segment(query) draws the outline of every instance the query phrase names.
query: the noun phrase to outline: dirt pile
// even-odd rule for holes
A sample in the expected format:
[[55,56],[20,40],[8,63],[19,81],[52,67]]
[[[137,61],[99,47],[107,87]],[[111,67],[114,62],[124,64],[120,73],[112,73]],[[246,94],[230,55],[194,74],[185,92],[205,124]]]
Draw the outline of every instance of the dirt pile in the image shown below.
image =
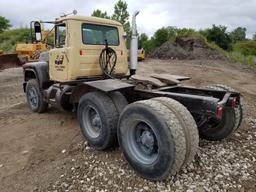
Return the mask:
[[199,39],[194,37],[188,37],[186,38],[177,38],[175,42],[171,42],[171,41],[166,42],[159,47],[155,48],[149,55],[150,58],[165,59],[222,59],[226,58],[222,55],[216,50],[208,46],[206,43]]

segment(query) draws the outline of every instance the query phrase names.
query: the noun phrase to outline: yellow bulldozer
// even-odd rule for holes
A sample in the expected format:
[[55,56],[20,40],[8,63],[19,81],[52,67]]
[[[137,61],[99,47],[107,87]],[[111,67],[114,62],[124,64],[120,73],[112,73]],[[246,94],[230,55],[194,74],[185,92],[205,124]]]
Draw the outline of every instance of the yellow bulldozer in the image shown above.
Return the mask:
[[41,28],[41,24],[44,23],[48,23],[50,22],[36,21],[31,21],[30,24],[30,34],[29,41],[28,41],[24,43],[19,43],[16,45],[15,52],[17,53],[4,53],[1,49],[0,52],[0,69],[2,69],[10,67],[22,65],[28,62],[38,61],[41,52],[48,51],[51,47],[47,44],[46,40],[50,38],[48,37],[53,35],[52,30],[50,31],[42,31]]
[[48,23],[50,22],[36,21],[31,21],[30,26],[31,31],[30,38],[30,42],[22,43],[17,44],[16,49],[16,53],[19,60],[21,64],[28,62],[38,61],[41,52],[43,52],[49,50],[50,48],[51,47],[47,46],[46,41],[47,37],[52,35],[52,32],[45,31],[41,31],[41,23]]

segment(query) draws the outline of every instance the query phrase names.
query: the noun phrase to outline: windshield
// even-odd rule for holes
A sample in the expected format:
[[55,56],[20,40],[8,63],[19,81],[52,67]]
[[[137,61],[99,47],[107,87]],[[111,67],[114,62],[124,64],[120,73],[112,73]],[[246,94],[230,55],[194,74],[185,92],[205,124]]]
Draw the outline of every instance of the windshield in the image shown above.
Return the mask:
[[82,40],[84,44],[97,45],[105,45],[107,40],[108,45],[117,46],[119,45],[119,41],[118,30],[116,27],[100,25],[88,24],[82,24]]

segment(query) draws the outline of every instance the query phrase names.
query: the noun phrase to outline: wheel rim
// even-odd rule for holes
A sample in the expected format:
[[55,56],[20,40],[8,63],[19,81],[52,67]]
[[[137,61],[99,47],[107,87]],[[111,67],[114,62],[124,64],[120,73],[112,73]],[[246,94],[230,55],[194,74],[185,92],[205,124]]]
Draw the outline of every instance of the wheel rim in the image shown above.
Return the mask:
[[142,121],[138,122],[134,125],[134,126],[127,129],[127,142],[129,150],[133,157],[138,161],[143,164],[151,164],[157,159],[158,155],[158,142],[154,132],[150,125]]
[[101,134],[102,128],[102,124],[100,116],[97,110],[93,107],[88,105],[88,106],[85,107],[83,111],[83,121],[82,121],[84,126],[83,126],[88,134],[91,138],[96,138]]
[[31,87],[28,91],[28,101],[31,107],[33,108],[37,108],[38,106],[38,98],[39,100],[36,89],[33,87]]

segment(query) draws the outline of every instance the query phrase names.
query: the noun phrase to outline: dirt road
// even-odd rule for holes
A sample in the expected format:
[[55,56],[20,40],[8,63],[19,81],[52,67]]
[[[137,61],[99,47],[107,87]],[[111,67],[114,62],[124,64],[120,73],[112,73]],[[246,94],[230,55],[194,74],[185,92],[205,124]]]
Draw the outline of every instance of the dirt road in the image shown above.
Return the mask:
[[256,86],[256,73],[228,61],[199,60],[185,61],[171,61],[149,60],[139,64],[139,74],[161,73],[180,74],[192,77],[191,81],[185,83],[189,85],[202,86],[215,83],[226,84],[233,87],[242,93],[246,101],[247,114],[240,130],[230,138],[220,142],[211,142],[201,141],[199,151],[195,161],[185,169],[181,171],[179,175],[162,182],[150,182],[137,176],[122,157],[120,150],[116,148],[105,152],[100,152],[90,148],[81,136],[75,113],[62,113],[50,107],[47,113],[41,114],[32,113],[25,104],[25,99],[22,87],[22,68],[7,69],[0,72],[0,191],[89,191],[168,191],[172,190],[181,191],[191,190],[196,191],[254,191],[256,187]]

